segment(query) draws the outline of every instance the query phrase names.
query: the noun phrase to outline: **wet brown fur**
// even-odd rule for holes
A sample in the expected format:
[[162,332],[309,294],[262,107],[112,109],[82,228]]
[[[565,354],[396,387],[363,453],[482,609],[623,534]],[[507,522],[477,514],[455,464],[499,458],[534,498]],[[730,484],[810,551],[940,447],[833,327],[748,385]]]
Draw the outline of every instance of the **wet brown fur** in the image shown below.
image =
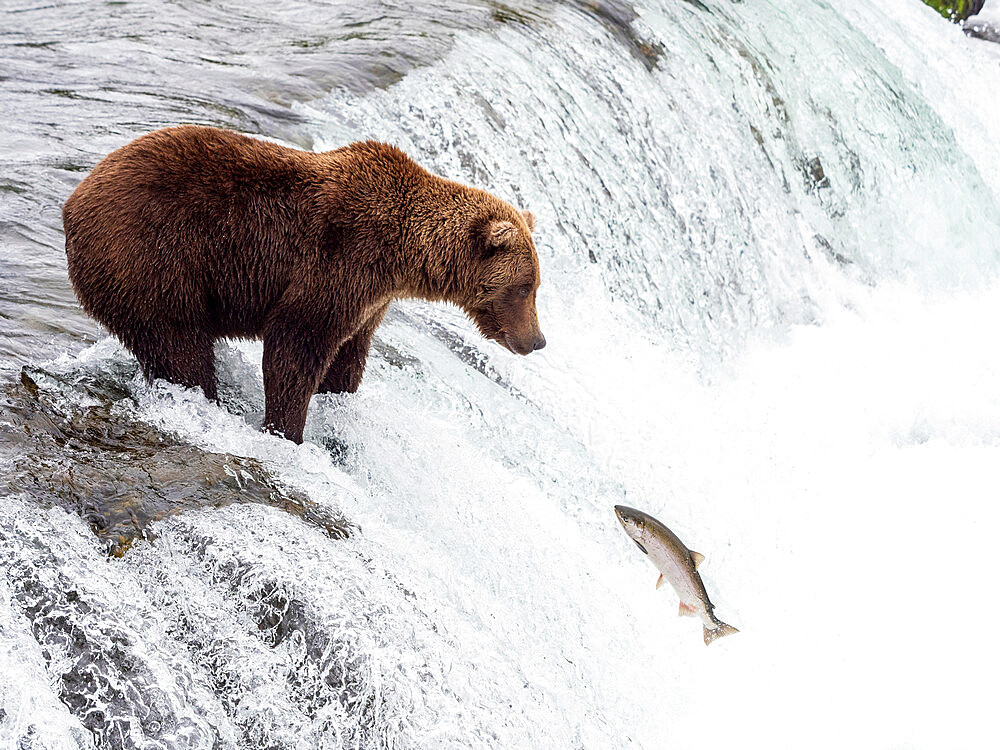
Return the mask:
[[393,298],[412,297],[451,302],[465,309],[484,335],[523,355],[544,345],[534,306],[541,273],[532,239],[533,217],[489,194],[430,174],[393,146],[368,140],[325,153],[304,152],[213,128],[186,126],[151,132],[107,156],[78,186],[63,208],[69,276],[83,307],[133,351],[147,376],[202,389],[208,398],[216,398],[213,341],[224,336],[264,339],[265,427],[300,443],[310,397],[316,392],[355,392],[361,380],[373,333]]

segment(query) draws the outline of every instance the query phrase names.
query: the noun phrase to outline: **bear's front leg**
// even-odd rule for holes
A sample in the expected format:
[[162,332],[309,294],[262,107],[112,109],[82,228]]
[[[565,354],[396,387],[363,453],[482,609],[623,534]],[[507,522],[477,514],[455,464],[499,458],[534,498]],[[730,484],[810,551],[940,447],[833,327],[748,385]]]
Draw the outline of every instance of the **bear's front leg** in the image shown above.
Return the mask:
[[332,325],[330,320],[338,320],[336,315],[320,320],[300,306],[284,306],[271,313],[265,326],[264,335],[263,369],[265,396],[265,416],[263,428],[299,444],[302,440],[309,401],[332,358],[332,354],[346,337],[343,331],[353,327]]
[[388,307],[388,303],[376,310],[348,340],[343,343],[337,352],[318,388],[318,393],[356,393],[362,379],[373,334],[382,321]]

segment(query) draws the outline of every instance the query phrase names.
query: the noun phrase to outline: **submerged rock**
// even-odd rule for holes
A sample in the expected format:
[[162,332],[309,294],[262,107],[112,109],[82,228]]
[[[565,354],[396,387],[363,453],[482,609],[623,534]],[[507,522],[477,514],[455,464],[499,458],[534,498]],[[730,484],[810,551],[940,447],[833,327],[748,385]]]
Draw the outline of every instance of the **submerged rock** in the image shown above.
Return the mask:
[[[632,3],[627,0],[573,0],[570,4],[580,12],[604,26],[639,61],[650,71],[656,68],[666,50],[661,43],[648,37],[647,33],[636,25],[639,15]],[[528,10],[497,2],[491,3],[493,20],[502,24],[516,24],[530,27],[541,21],[552,5],[539,4],[536,9]],[[712,12],[699,0],[683,0],[703,12]]]
[[[0,391],[0,407],[5,415],[0,425],[0,496],[24,493],[43,507],[59,506],[78,513],[105,544],[109,553],[121,557],[136,538],[150,538],[150,524],[165,517],[199,508],[218,508],[234,503],[258,503],[277,507],[323,529],[331,538],[347,538],[353,527],[345,519],[333,517],[303,494],[278,483],[264,466],[254,459],[210,452],[184,443],[122,413],[103,385],[62,384],[43,371],[24,367],[19,382],[7,384]],[[60,385],[72,389],[69,394]]]
[[992,9],[987,12],[982,12],[965,20],[963,27],[965,34],[971,37],[1000,44],[1000,10]]
[[804,165],[804,168],[809,184],[816,189],[830,187],[830,180],[826,175],[820,158],[818,156],[813,158]]

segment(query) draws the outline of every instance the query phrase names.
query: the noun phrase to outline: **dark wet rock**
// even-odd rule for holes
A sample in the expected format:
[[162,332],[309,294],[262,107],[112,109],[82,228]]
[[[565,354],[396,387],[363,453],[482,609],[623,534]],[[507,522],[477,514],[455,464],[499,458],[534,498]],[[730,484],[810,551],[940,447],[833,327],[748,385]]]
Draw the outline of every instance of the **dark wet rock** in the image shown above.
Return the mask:
[[[377,713],[385,698],[372,684],[371,667],[361,645],[365,633],[376,632],[378,619],[387,613],[378,609],[361,614],[366,626],[345,628],[340,622],[328,622],[319,617],[309,600],[288,583],[277,580],[261,570],[254,561],[225,556],[219,557],[214,545],[197,543],[188,551],[211,572],[213,586],[225,589],[239,611],[253,624],[256,636],[267,648],[286,651],[287,657],[287,689],[292,701],[306,718],[315,719],[336,704],[342,712],[353,717],[351,732],[363,747],[381,745],[380,741],[371,742],[379,733]],[[239,683],[239,676],[230,675],[222,663],[204,664],[227,711],[231,716],[238,714],[237,707],[229,704],[228,682]],[[241,726],[245,734],[253,735],[252,726]]]
[[638,15],[632,3],[619,0],[576,0],[575,5],[584,13],[599,21],[607,29],[650,71],[654,70],[665,52],[663,45],[654,39],[645,38],[641,31],[635,24]]
[[47,569],[42,581],[42,569],[16,559],[9,571],[13,598],[31,624],[32,632],[48,664],[58,666],[56,682],[61,700],[91,734],[97,747],[130,748],[140,746],[133,741],[137,737],[151,740],[183,734],[183,720],[175,711],[167,695],[158,686],[158,677],[148,664],[133,655],[130,633],[104,617],[74,591],[72,597],[64,590],[72,588],[72,583],[55,569]]
[[812,187],[817,189],[830,187],[830,180],[825,174],[820,158],[817,156],[808,161],[805,166],[806,175]]
[[122,396],[117,379],[105,379],[69,385],[40,370],[25,367],[18,382],[6,384],[0,392],[0,462],[7,468],[0,477],[0,497],[16,493],[28,495],[43,507],[59,506],[77,512],[103,541],[111,554],[122,556],[135,539],[149,537],[151,524],[162,518],[198,508],[217,508],[236,503],[261,503],[297,515],[337,539],[348,536],[353,526],[343,519],[333,517],[301,493],[278,483],[266,468],[254,459],[204,451],[126,416],[114,405]]

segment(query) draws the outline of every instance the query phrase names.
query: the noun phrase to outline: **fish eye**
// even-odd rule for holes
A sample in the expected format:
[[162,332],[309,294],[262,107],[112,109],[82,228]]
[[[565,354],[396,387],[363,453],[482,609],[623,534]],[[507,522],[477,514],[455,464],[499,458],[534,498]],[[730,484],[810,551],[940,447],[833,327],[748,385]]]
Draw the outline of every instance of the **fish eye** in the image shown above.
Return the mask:
[[641,543],[636,540],[632,539],[636,545],[643,553],[648,555],[648,553],[646,549]]

